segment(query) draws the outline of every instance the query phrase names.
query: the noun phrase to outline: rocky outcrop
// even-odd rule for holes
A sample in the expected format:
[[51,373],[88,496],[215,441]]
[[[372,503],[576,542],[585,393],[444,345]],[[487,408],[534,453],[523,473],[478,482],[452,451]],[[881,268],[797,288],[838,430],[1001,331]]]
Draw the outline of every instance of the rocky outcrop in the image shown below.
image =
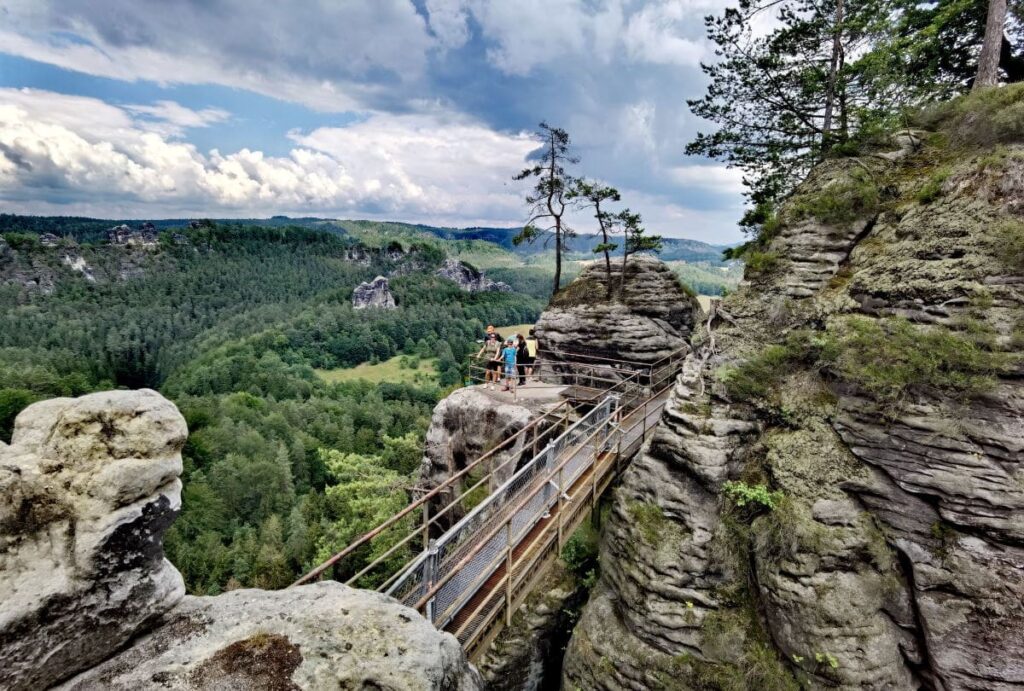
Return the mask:
[[575,575],[559,560],[554,563],[545,577],[534,589],[513,616],[511,625],[501,631],[478,663],[479,670],[489,691],[535,691],[552,688],[552,681],[559,679],[565,646],[578,612],[586,597],[586,589]]
[[511,292],[512,288],[506,283],[494,281],[467,263],[448,258],[436,273],[441,277],[456,283],[464,292]]
[[396,301],[390,290],[388,279],[382,276],[378,276],[372,281],[362,283],[354,289],[352,297],[353,309],[375,308],[382,309],[392,309],[396,307]]
[[273,689],[291,690],[378,689],[473,691],[480,689],[479,675],[469,667],[455,637],[437,632],[423,617],[385,596],[329,582],[278,591],[240,590],[213,597],[187,597],[156,630],[138,639],[129,649],[58,687],[65,691],[128,691],[156,687],[181,691]]
[[649,447],[626,471],[603,535],[600,582],[574,633],[564,670],[566,688],[597,689],[791,688],[1012,689],[1024,687],[1024,412],[1024,367],[1019,354],[1024,325],[1024,267],[1018,247],[1024,246],[1024,145],[1007,141],[1000,151],[917,149],[918,137],[893,155],[832,160],[820,167],[782,210],[779,231],[762,247],[744,286],[695,330],[687,365]]
[[87,689],[370,689],[476,691],[481,684],[454,637],[437,631],[416,612],[383,595],[353,589],[331,582],[274,592],[245,589],[214,597],[186,597],[181,576],[163,556],[162,537],[180,507],[181,450],[186,438],[186,424],[174,405],[152,390],[110,392],[32,404],[17,417],[11,446],[0,444],[0,682],[2,688],[15,690],[44,688]]
[[107,232],[107,240],[110,245],[121,246],[133,246],[149,248],[155,248],[158,244],[158,238],[154,227],[152,223],[147,223],[138,229],[134,229],[125,224],[110,228]]
[[[434,488],[486,453],[514,436],[537,416],[560,403],[561,399],[555,391],[547,398],[539,397],[519,402],[507,402],[489,394],[480,387],[468,387],[455,391],[436,405],[426,436],[420,474],[420,487]],[[470,474],[462,484],[466,488],[485,472],[494,471],[489,488],[495,488],[514,473],[520,462],[532,456],[532,434],[524,434],[493,455],[484,468]],[[454,499],[454,495],[445,494],[440,498],[444,506]],[[449,518],[452,522],[462,516],[453,512]]]
[[18,415],[10,447],[0,444],[0,641],[4,664],[0,666],[0,686],[11,689],[43,688],[97,662],[126,643],[140,629],[171,609],[185,595],[182,577],[163,556],[160,539],[180,508],[181,449],[186,437],[185,422],[172,403],[150,390],[95,394],[76,399],[56,399],[33,405]]
[[612,280],[614,297],[606,299],[607,280],[604,265],[595,263],[585,268],[577,279],[557,293],[536,324],[535,331],[543,350],[590,354],[597,357],[653,363],[673,352],[685,347],[700,312],[696,299],[685,290],[669,267],[657,259],[642,254],[631,258],[626,268],[626,282],[620,294],[621,263],[613,263]]

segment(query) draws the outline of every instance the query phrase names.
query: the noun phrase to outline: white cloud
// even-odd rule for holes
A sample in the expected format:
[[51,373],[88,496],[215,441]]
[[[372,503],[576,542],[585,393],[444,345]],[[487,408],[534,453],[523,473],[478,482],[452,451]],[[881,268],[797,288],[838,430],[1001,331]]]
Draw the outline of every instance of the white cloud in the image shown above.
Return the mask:
[[424,20],[409,0],[381,0],[339,3],[304,0],[255,6],[250,0],[215,0],[192,3],[141,3],[136,0],[7,0],[3,6],[5,27],[0,31],[0,51],[85,73],[129,81],[144,79],[162,83],[211,83],[246,89],[325,110],[346,110],[401,95],[400,85],[413,83],[424,74],[429,52],[435,45]]
[[166,106],[118,108],[98,100],[39,91],[0,89],[0,199],[17,208],[35,208],[37,200],[65,200],[67,213],[78,213],[78,204],[96,205],[106,199],[122,208],[134,201],[142,215],[152,215],[151,204],[161,208],[202,209],[206,215],[257,215],[283,212],[357,214],[367,210],[392,216],[460,222],[509,223],[520,215],[519,191],[507,184],[511,172],[521,167],[536,143],[529,136],[500,134],[472,121],[450,116],[377,114],[347,128],[323,127],[308,133],[293,132],[290,136],[296,145],[287,156],[268,156],[257,150],[204,154],[191,145],[150,129],[150,123],[131,118],[132,113],[160,114],[173,123],[194,123],[222,117]]
[[228,120],[230,115],[226,110],[215,108],[207,108],[200,110],[193,110],[173,101],[162,100],[150,105],[129,105],[124,107],[131,113],[145,118],[144,127],[148,125],[150,129],[166,136],[182,136],[186,129],[205,127]]
[[741,170],[720,165],[708,164],[710,165],[685,165],[672,167],[667,171],[671,179],[683,187],[699,189],[725,195],[733,195],[738,198],[742,195],[744,189],[742,181],[743,175]]

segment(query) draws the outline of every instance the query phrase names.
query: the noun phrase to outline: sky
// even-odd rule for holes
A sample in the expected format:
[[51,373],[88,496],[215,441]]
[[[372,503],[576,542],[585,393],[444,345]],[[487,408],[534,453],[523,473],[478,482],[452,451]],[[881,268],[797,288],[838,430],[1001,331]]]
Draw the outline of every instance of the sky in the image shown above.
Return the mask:
[[[571,171],[615,186],[652,232],[722,244],[738,241],[743,188],[739,171],[683,153],[694,133],[712,128],[689,112],[685,99],[700,97],[706,83],[699,64],[715,57],[704,35],[703,16],[721,11],[727,0],[101,0],[0,0],[0,208],[3,212],[124,218],[311,216],[392,220],[451,226],[514,226],[525,221],[527,184],[511,179],[538,152],[537,126],[542,120],[568,130],[580,161]],[[577,214],[573,226],[588,232],[593,220]]]

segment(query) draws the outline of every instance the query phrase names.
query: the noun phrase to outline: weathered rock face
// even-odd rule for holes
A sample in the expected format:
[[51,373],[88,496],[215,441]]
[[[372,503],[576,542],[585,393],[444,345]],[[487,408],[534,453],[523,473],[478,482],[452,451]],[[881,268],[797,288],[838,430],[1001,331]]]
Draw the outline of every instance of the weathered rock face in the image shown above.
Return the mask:
[[180,508],[181,449],[186,437],[185,422],[174,406],[154,391],[98,393],[77,399],[56,399],[32,405],[18,416],[10,447],[0,444],[0,613],[1,687],[12,689],[42,688],[98,662],[128,641],[135,632],[172,608],[185,595],[182,577],[163,556],[160,539]]
[[[431,423],[425,438],[424,454],[420,474],[420,485],[429,488],[435,487],[499,444],[512,437],[529,423],[540,410],[560,402],[556,395],[551,400],[528,403],[504,402],[477,388],[458,389],[435,406]],[[495,487],[513,474],[519,461],[532,455],[531,436],[524,434],[505,449],[495,453],[487,465],[496,471],[490,486]],[[446,504],[455,497],[444,497]]]
[[695,299],[686,292],[670,268],[655,258],[639,255],[630,259],[626,271],[626,281],[622,295],[617,294],[621,278],[621,262],[613,263],[612,280],[615,296],[610,300],[605,298],[607,283],[604,265],[597,263],[588,266],[577,279],[558,293],[538,320],[535,330],[542,348],[548,351],[563,351],[589,354],[606,358],[652,363],[685,346],[701,311]]
[[185,597],[181,576],[163,556],[162,537],[180,506],[181,449],[186,437],[186,424],[174,405],[152,390],[110,392],[34,404],[18,415],[11,446],[0,444],[0,688],[16,690],[58,687],[73,689],[371,689],[471,691],[481,688],[478,674],[469,665],[456,639],[435,629],[416,612],[385,596],[329,582],[276,592],[244,590],[213,597]]
[[[1024,687],[1024,369],[1019,356],[1024,324],[1024,265],[1006,255],[1024,241],[1024,145],[1011,143],[1001,150],[901,152],[860,161],[832,160],[816,171],[783,211],[781,231],[762,251],[776,262],[726,299],[691,339],[694,348],[649,448],[626,471],[603,536],[601,581],[573,635],[564,670],[566,688],[609,689],[772,688],[1007,689]],[[879,204],[859,198],[841,220],[821,216],[820,195],[861,195],[864,186],[881,197]],[[741,505],[729,480],[768,492]],[[856,329],[878,329],[875,342],[851,349]],[[922,163],[946,155],[941,185]],[[745,391],[736,383],[743,372],[756,374]]]
[[481,688],[478,674],[468,666],[456,638],[440,633],[414,611],[381,594],[356,590],[332,581],[279,591],[240,590],[213,597],[188,597],[168,615],[159,628],[135,641],[131,648],[58,687],[66,691],[131,690],[157,687],[185,691],[238,689],[299,690],[371,689],[473,691]]
[[385,309],[392,309],[396,307],[396,302],[390,290],[388,279],[382,276],[378,276],[373,281],[362,283],[353,290],[352,301],[354,309],[376,308]]
[[451,281],[459,285],[460,289],[467,292],[511,292],[513,288],[502,282],[497,282],[487,277],[481,272],[466,263],[453,259],[447,259],[437,273],[441,277]]
[[489,691],[538,691],[557,687],[566,642],[572,629],[573,619],[586,598],[586,590],[561,561],[556,561],[549,572],[515,613],[510,627],[502,630],[478,664],[482,676]]

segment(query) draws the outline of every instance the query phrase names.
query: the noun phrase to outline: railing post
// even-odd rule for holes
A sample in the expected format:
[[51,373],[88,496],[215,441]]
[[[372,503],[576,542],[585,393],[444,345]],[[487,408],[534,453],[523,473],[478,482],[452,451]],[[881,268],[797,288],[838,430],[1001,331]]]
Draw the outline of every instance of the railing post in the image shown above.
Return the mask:
[[429,534],[429,501],[424,503],[423,508],[423,525],[422,529],[423,549],[425,550],[429,548],[430,539]]
[[[432,589],[436,579],[437,559],[438,550],[435,541],[431,540],[429,546],[427,553],[427,557],[424,562],[424,591],[428,592]],[[432,625],[434,622],[434,607],[435,597],[432,597],[426,602],[424,615]]]
[[506,626],[511,626],[512,620],[512,606],[513,590],[512,586],[513,578],[513,545],[511,525],[511,516],[506,523],[507,547],[506,567],[505,620]]
[[563,476],[564,466],[559,468],[557,488],[557,502],[558,510],[556,518],[557,526],[557,542],[559,554],[563,547],[563,517],[562,512],[564,491],[563,486],[564,474]]

